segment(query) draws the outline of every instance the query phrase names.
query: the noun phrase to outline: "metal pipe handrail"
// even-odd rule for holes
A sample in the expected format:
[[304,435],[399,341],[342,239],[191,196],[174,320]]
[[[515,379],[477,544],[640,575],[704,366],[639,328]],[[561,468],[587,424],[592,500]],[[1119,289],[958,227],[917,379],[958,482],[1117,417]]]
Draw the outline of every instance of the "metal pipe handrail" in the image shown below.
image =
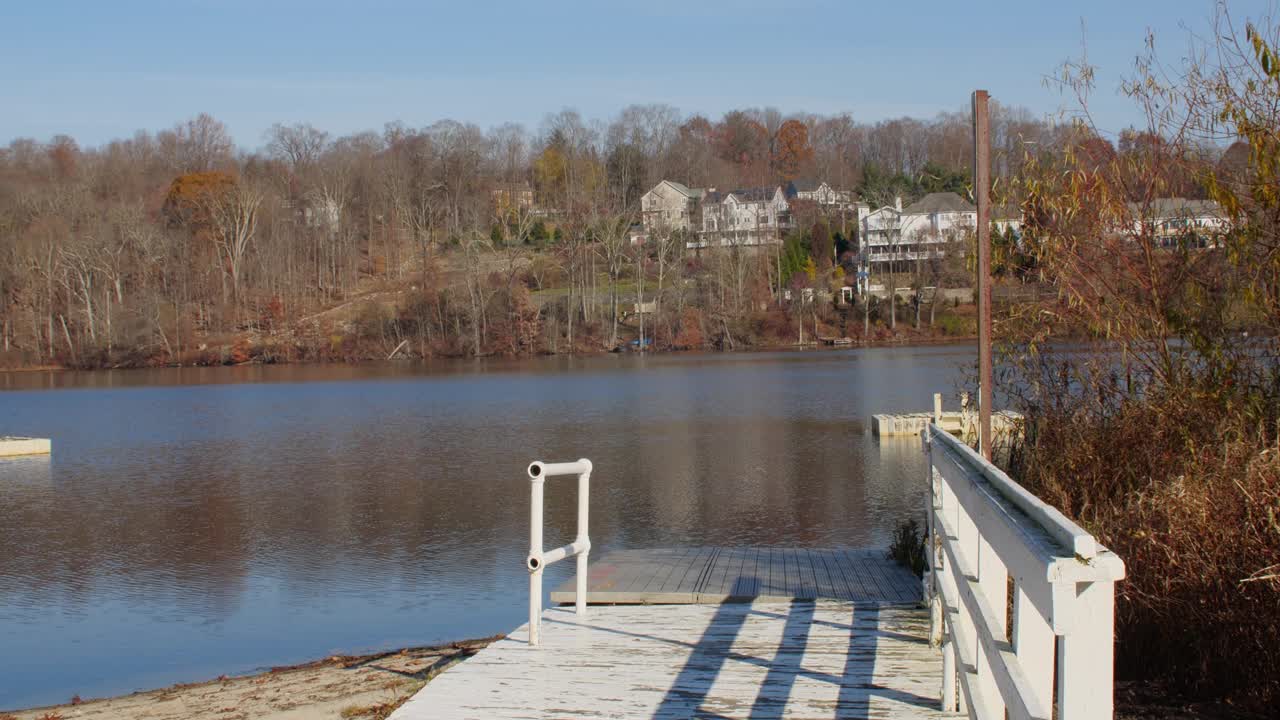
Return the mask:
[[[575,600],[576,614],[583,615],[586,611],[586,591],[588,556],[591,546],[588,534],[589,483],[592,464],[590,460],[580,459],[574,462],[560,463],[547,463],[536,461],[530,464],[527,471],[531,481],[531,505],[530,550],[526,562],[530,577],[529,620],[529,645],[538,646],[542,605],[542,573],[546,566],[570,557],[577,557]],[[578,506],[577,533],[574,541],[567,545],[547,551],[543,549],[543,508],[544,482],[547,477],[576,475],[578,479]]]

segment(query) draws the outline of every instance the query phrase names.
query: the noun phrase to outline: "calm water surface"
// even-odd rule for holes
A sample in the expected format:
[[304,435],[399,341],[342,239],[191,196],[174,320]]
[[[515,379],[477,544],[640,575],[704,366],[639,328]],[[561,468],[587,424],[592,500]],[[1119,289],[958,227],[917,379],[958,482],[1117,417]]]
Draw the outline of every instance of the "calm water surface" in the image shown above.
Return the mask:
[[[866,425],[871,412],[928,409],[934,391],[952,392],[973,355],[969,347],[799,353],[596,357],[431,365],[295,366],[74,373],[0,374],[0,433],[54,438],[53,457],[0,462],[0,709],[62,702],[244,672],[323,656],[485,636],[514,629],[526,611],[528,481],[523,473],[528,461],[592,458],[591,537],[598,550],[685,544],[886,547],[894,524],[922,507],[924,463],[916,440],[877,442]],[[576,512],[573,483],[550,481],[547,492],[547,547],[572,540]],[[571,562],[548,570],[548,590],[571,575]]]

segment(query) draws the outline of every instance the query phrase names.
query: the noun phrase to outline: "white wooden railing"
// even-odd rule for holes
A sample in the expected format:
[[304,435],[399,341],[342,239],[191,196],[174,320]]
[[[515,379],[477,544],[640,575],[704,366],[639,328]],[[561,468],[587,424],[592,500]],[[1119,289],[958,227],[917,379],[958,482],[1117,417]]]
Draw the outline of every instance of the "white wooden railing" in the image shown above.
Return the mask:
[[1114,582],[1124,577],[1124,562],[1056,509],[1035,497],[959,440],[932,424],[923,434],[930,467],[929,547],[926,591],[930,600],[933,640],[943,646],[942,710],[965,713],[973,718],[1018,719],[1070,720],[1113,717]]
[[[542,577],[545,567],[566,558],[577,556],[575,596],[575,607],[577,615],[584,615],[586,611],[588,557],[591,545],[588,532],[589,483],[592,466],[591,460],[579,459],[578,461],[565,463],[544,463],[538,460],[530,464],[527,471],[531,481],[530,530],[530,549],[526,564],[530,577],[528,643],[535,647],[539,642],[542,607]],[[548,551],[543,551],[543,501],[545,478],[575,474],[578,478],[578,500],[577,533],[573,543]]]

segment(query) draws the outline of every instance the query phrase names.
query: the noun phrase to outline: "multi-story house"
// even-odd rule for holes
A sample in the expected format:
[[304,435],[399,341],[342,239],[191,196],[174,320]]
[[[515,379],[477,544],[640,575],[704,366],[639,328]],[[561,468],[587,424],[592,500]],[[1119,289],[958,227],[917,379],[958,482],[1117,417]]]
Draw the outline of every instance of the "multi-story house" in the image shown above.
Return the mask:
[[786,195],[781,185],[719,192],[712,188],[707,190],[703,196],[701,229],[696,240],[686,244],[690,248],[702,248],[724,246],[751,246],[778,243],[783,233],[791,227]]
[[869,214],[871,208],[865,203],[856,201],[854,191],[834,189],[828,182],[802,179],[789,182],[786,188],[786,195],[789,201],[806,201],[812,203],[819,214],[831,221],[838,221],[837,226],[844,231],[847,223],[860,226],[862,219]]
[[704,194],[703,189],[691,188],[672,180],[663,180],[641,197],[642,224],[646,232],[653,232],[660,229],[669,232],[697,230],[700,223],[698,212],[698,204]]
[[873,271],[906,270],[905,264],[919,260],[942,259],[945,255],[946,245],[966,231],[971,231],[976,227],[977,217],[976,208],[957,194],[951,192],[931,193],[904,209],[899,198],[892,207],[886,206],[867,214],[861,221],[861,248],[868,264]]
[[1129,209],[1134,222],[1133,233],[1138,236],[1150,233],[1160,246],[1171,247],[1187,244],[1191,247],[1212,247],[1218,245],[1228,226],[1228,218],[1219,205],[1212,200],[1196,200],[1181,198],[1157,198],[1145,204],[1129,203]]
[[797,179],[787,184],[786,193],[788,198],[811,201],[824,208],[843,209],[852,209],[855,205],[854,195],[852,191],[835,189],[826,182],[806,179]]

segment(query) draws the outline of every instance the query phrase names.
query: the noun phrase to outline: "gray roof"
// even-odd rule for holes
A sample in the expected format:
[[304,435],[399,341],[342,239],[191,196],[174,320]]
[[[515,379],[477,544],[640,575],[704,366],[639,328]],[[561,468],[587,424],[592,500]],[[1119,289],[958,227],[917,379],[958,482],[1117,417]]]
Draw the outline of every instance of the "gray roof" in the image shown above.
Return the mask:
[[975,206],[954,192],[938,192],[929,194],[904,209],[903,214],[928,214],[950,212],[972,212],[976,210]]
[[791,182],[796,192],[811,192],[816,190],[822,185],[822,181],[811,179],[797,179]]
[[704,191],[699,188],[690,188],[683,184],[672,180],[663,180],[668,184],[675,188],[679,192],[687,197],[696,199],[702,197]]
[[729,195],[733,195],[739,200],[745,202],[764,202],[772,199],[779,188],[777,185],[767,187],[760,187],[737,189],[727,192],[711,192],[706,194],[705,201],[709,203],[716,203],[723,202]]
[[1152,200],[1145,206],[1140,203],[1129,203],[1130,211],[1136,215],[1146,214],[1154,218],[1224,217],[1224,213],[1216,202],[1209,200],[1200,200],[1181,198],[1157,198]]

